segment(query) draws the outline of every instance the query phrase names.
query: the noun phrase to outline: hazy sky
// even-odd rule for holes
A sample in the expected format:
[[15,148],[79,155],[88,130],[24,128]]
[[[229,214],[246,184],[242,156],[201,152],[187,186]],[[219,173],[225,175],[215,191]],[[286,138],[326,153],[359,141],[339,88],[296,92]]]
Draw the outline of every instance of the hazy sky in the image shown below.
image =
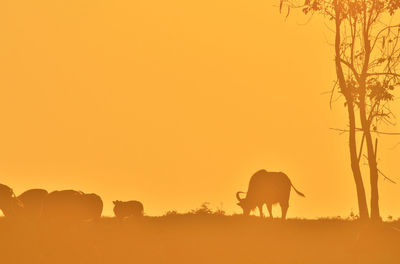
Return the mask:
[[[162,214],[169,210],[188,211],[207,201],[214,207],[221,207],[229,213],[240,212],[236,204],[235,191],[246,190],[251,174],[262,168],[286,173],[297,188],[306,194],[306,200],[292,193],[288,217],[347,216],[357,209],[355,188],[349,164],[346,135],[331,131],[329,127],[346,128],[343,100],[336,101],[330,111],[328,92],[332,87],[334,76],[331,35],[327,27],[315,19],[306,25],[301,25],[308,20],[294,14],[286,21],[272,1],[262,0],[204,0],[200,1],[174,0],[121,1],[101,0],[36,1],[5,0],[0,2],[0,182],[13,187],[18,194],[29,188],[74,189],[101,194],[105,205],[105,215],[112,215],[112,200],[138,199],[144,203],[146,213],[150,215]],[[400,179],[398,161],[400,146],[393,149],[400,138],[381,137],[378,162],[381,169],[396,181]],[[400,186],[380,179],[382,216],[400,216]],[[400,112],[400,102],[395,102],[394,115]]]

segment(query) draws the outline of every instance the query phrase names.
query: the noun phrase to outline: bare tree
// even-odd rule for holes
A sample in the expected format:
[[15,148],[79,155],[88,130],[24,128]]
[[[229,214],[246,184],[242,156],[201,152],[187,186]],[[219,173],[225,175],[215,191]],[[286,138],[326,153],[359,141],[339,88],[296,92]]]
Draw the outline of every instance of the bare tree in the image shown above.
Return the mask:
[[[372,220],[380,221],[379,204],[378,177],[380,172],[377,163],[377,153],[378,141],[376,135],[379,131],[378,127],[383,123],[391,124],[391,119],[393,115],[390,110],[390,103],[393,99],[393,92],[400,83],[400,74],[398,74],[400,58],[400,24],[393,24],[392,21],[400,7],[400,0],[306,0],[301,4],[288,0],[281,0],[279,9],[287,8],[288,14],[290,9],[300,9],[307,15],[321,14],[325,19],[334,23],[335,40],[334,45],[336,73],[338,90],[345,98],[349,122],[349,146],[352,169],[357,191],[360,218],[365,219],[369,217],[360,167],[360,159],[363,155],[363,146],[365,141],[370,178],[371,194],[370,208]],[[358,150],[356,131],[362,131],[362,136]],[[361,128],[357,128],[356,121],[360,122]]]

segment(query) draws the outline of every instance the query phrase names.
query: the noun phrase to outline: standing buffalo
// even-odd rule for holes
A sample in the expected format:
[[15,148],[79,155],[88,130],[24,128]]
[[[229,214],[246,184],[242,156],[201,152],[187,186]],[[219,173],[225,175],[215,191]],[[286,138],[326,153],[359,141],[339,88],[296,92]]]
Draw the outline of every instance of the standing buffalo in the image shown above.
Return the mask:
[[114,206],[113,210],[116,216],[116,217],[121,218],[132,216],[143,216],[144,209],[142,203],[138,201],[125,201],[127,202],[115,200],[117,201],[113,201]]
[[56,191],[49,193],[44,202],[43,214],[45,218],[49,220],[66,221],[72,221],[93,220],[100,219],[103,208],[103,203],[101,199],[98,195],[94,194],[86,194],[82,192],[73,190],[64,190],[60,191]]
[[285,219],[289,205],[290,190],[292,188],[301,196],[305,197],[303,193],[299,192],[292,184],[287,175],[281,172],[268,172],[265,170],[260,170],[253,175],[250,180],[246,197],[241,199],[240,194],[244,192],[237,192],[236,197],[239,202],[237,203],[243,210],[243,215],[249,215],[250,211],[258,207],[261,217],[264,217],[262,210],[263,205],[266,204],[271,218],[272,218],[272,205],[278,203],[280,204],[282,212],[282,219]]

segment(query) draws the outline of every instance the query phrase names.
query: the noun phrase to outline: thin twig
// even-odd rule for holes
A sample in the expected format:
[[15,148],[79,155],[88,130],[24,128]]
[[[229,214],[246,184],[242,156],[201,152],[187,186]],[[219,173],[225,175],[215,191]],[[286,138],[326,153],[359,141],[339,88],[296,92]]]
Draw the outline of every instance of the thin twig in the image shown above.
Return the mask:
[[[380,170],[379,169],[378,167],[377,169],[378,173],[380,173],[383,177],[389,181],[394,184],[398,184],[396,182],[388,177]],[[368,159],[368,157],[364,154],[363,156]]]

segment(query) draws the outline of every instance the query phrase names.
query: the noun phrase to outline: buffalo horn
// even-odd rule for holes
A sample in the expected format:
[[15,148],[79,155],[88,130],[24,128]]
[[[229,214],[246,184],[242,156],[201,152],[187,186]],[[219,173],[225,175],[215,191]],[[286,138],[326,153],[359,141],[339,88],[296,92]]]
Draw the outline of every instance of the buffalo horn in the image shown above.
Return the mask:
[[245,192],[237,192],[236,195],[236,199],[237,197],[238,201],[242,201],[243,199],[244,198],[240,198],[240,194]]

